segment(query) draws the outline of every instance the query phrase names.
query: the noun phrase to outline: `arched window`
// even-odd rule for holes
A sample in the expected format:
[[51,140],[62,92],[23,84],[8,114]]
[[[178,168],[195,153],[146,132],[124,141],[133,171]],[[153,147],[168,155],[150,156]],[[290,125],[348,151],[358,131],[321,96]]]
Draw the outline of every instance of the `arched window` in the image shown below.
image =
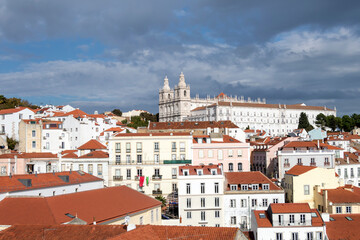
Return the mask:
[[242,163],[238,163],[238,171],[242,171]]
[[168,94],[168,99],[170,99],[170,94]]
[[229,163],[228,167],[229,165],[229,172],[232,172],[233,170],[233,163]]
[[184,92],[184,97],[186,97],[186,89]]

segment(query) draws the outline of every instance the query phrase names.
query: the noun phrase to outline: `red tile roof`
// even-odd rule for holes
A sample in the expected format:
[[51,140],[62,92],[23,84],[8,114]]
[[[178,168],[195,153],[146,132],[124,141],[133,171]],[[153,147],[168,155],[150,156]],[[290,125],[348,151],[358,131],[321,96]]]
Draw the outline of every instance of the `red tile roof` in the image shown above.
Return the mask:
[[298,176],[303,174],[311,170],[317,168],[313,166],[307,166],[295,165],[295,166],[290,169],[291,170],[286,171],[286,174],[291,175]]
[[36,152],[32,153],[23,153],[18,156],[18,158],[39,158],[54,159],[58,159],[57,155],[55,154],[44,152]]
[[[329,239],[334,240],[358,240],[360,235],[360,214],[334,214],[329,216],[335,220],[333,221],[326,222],[326,231]],[[353,220],[349,220],[345,217],[349,217]]]
[[[282,190],[281,188],[276,185],[268,178],[262,173],[258,171],[255,171],[251,172],[229,172],[225,173],[226,182],[227,190],[230,190],[229,187],[230,184],[269,184],[270,190]],[[261,189],[260,186],[259,189]]]
[[21,239],[24,240],[41,240],[45,239],[58,240],[68,239],[75,240],[85,240],[83,239],[91,240],[110,239],[110,238],[126,232],[126,227],[123,225],[61,225],[16,225],[8,228],[6,230],[0,231],[0,239],[3,240]]
[[0,159],[13,159],[16,157],[14,156],[19,156],[19,154],[17,153],[10,153],[6,154],[2,154],[0,155]]
[[[318,147],[316,142],[308,141],[294,141],[287,143],[284,147],[283,145],[283,149],[288,148],[295,148],[293,149],[300,148],[311,148],[318,149]],[[338,147],[323,143],[320,143],[319,145],[321,149],[339,150],[343,150],[343,149]]]
[[32,111],[32,110],[26,107],[18,107],[16,108],[6,109],[0,110],[0,115],[9,114],[16,113],[25,109],[28,109]]
[[105,152],[101,151],[93,151],[89,153],[81,156],[77,158],[80,158],[78,159],[87,158],[109,158],[109,154]]
[[63,155],[69,153],[75,153],[79,150],[64,150],[60,153]]
[[84,144],[77,148],[80,150],[88,150],[103,149],[107,149],[107,147],[102,144],[98,141],[94,139],[92,139],[90,140]]
[[[12,177],[6,176],[0,176],[0,193],[26,190],[43,188],[59,186],[70,185],[89,182],[99,181],[103,181],[102,179],[94,176],[84,172],[80,172],[75,171],[71,172],[58,172],[52,173],[34,174],[30,174],[12,175]],[[21,179],[31,179],[32,187],[27,187],[18,180]],[[66,182],[58,176],[69,176],[69,182]]]
[[119,133],[114,136],[119,137],[130,137],[135,136],[133,137],[150,136],[189,136],[191,135],[190,132],[154,132],[152,133]]
[[232,122],[230,121],[201,121],[197,122],[193,121],[186,121],[182,122],[150,122],[149,129],[149,130],[153,130],[174,129],[205,129],[209,127],[212,128],[238,128],[238,126]]
[[189,170],[189,175],[198,175],[197,172],[198,169],[203,169],[203,175],[211,175],[211,169],[217,169],[217,174],[221,174],[221,168],[217,165],[204,165],[198,166],[186,165],[184,166],[179,166],[179,175],[181,176],[185,175],[183,174],[183,170]]
[[[360,188],[355,186],[350,185],[346,185],[346,186],[335,188],[337,189],[326,189],[328,193],[328,201],[329,201],[333,203],[360,203]],[[325,189],[323,189],[322,192],[323,193]]]
[[83,117],[90,115],[85,112],[79,109],[75,109],[75,110],[65,113],[62,115],[60,116],[68,116],[73,115],[74,118],[85,118]]
[[104,130],[104,132],[120,132],[124,130],[123,128],[117,127],[114,127]]
[[71,153],[68,153],[61,157],[64,158],[78,158],[78,155],[73,152],[69,152]]
[[111,187],[68,194],[51,197],[8,197],[0,202],[0,225],[33,224],[61,224],[73,220],[64,214],[69,213],[87,222],[90,226],[93,222],[94,217],[96,222],[100,224],[124,217],[128,214],[131,214],[161,206],[161,203],[155,199],[125,186]]
[[232,240],[236,238],[238,232],[238,228],[222,227],[204,227],[182,226],[163,226],[148,225],[144,226],[139,226],[135,229],[125,233],[112,238],[112,240],[131,240],[135,239],[158,240],[164,240],[172,239],[191,240]]
[[271,209],[272,213],[310,213],[311,211],[310,207],[309,207],[308,203],[273,203],[269,206]]
[[[242,142],[234,138],[227,135],[222,135],[222,141],[216,141],[212,140],[214,138],[211,138],[211,144],[212,143],[240,143]],[[202,143],[206,143],[206,139],[204,138],[210,138],[210,136],[208,135],[194,135],[193,138],[193,143],[198,143],[198,138],[203,139],[202,142]]]

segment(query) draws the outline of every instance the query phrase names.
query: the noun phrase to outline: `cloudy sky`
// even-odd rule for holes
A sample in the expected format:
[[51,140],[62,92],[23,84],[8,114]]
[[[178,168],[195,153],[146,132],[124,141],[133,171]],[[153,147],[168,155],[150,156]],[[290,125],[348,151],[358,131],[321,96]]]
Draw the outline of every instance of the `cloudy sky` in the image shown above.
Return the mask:
[[213,0],[183,1],[94,0],[83,1],[55,0],[0,0],[0,94],[24,98],[36,104],[70,104],[89,112],[111,110],[118,107],[124,111],[132,109],[143,109],[156,113],[158,109],[158,89],[163,85],[163,78],[168,75],[171,87],[177,84],[180,72],[184,72],[186,81],[191,87],[191,95],[215,95],[222,91],[229,94],[254,98],[266,98],[268,103],[282,103],[287,104],[303,102],[309,105],[337,107],[338,115],[360,113],[360,26],[360,1],[314,0],[299,1]]

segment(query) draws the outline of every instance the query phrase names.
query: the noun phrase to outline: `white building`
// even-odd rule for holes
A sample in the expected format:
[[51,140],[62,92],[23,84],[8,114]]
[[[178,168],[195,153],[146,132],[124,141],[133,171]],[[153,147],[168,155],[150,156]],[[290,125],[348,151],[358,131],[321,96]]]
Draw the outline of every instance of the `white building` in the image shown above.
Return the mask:
[[218,226],[216,227],[224,226],[223,221],[223,191],[224,177],[223,172],[220,166],[216,165],[189,166],[188,165],[179,167],[179,175],[178,179],[179,189],[178,193],[179,203],[179,216],[182,220],[181,224],[188,226]]
[[281,148],[277,153],[278,157],[277,161],[278,167],[278,172],[275,172],[275,176],[278,176],[279,180],[283,178],[286,171],[290,169],[296,165],[313,166],[325,168],[335,168],[335,158],[340,157],[343,149],[337,147],[322,143],[318,143],[307,141],[292,141]]
[[14,175],[0,177],[0,201],[9,196],[40,196],[47,197],[52,196],[72,193],[103,188],[104,184],[102,179],[96,177],[86,173],[78,171],[59,172],[36,174]]
[[143,192],[148,195],[162,195],[166,197],[170,194],[177,191],[177,175],[179,166],[192,163],[192,135],[189,133],[177,133],[170,132],[166,133],[120,133],[109,139],[110,171],[109,175],[110,179],[110,186],[124,185]]
[[267,210],[257,210],[252,212],[252,230],[254,234],[254,239],[257,240],[319,240],[327,239],[326,234],[326,226],[319,212],[315,209],[311,209],[307,203],[279,203],[277,204],[270,204]]
[[224,227],[237,227],[243,230],[248,230],[251,228],[250,223],[251,211],[256,210],[266,210],[271,203],[285,203],[284,190],[277,186],[261,172],[231,172],[229,173],[225,173],[225,185],[223,201],[224,223]]
[[353,153],[347,152],[344,153],[344,158],[337,158],[336,161],[335,169],[340,179],[344,179],[343,180],[345,184],[349,184],[360,187],[360,154],[357,152]]
[[19,124],[22,119],[34,119],[34,112],[28,108],[24,107],[16,107],[18,108],[0,110],[0,134],[4,133],[7,137],[12,138],[18,141],[19,139]]
[[284,135],[297,129],[299,117],[301,112],[305,112],[309,119],[310,124],[315,126],[316,116],[321,113],[325,115],[336,115],[336,109],[328,109],[327,107],[311,106],[307,106],[303,103],[290,105],[282,104],[266,104],[265,99],[250,100],[250,97],[247,101],[242,97],[230,97],[222,93],[212,99],[208,95],[206,99],[200,99],[198,95],[194,98],[190,98],[190,86],[185,83],[185,77],[181,72],[178,85],[177,84],[174,89],[170,89],[167,76],[164,80],[164,84],[163,88],[159,90],[159,114],[160,122],[189,120],[192,121],[213,121],[230,120],[243,129],[247,128],[264,130],[273,136],[276,135]]

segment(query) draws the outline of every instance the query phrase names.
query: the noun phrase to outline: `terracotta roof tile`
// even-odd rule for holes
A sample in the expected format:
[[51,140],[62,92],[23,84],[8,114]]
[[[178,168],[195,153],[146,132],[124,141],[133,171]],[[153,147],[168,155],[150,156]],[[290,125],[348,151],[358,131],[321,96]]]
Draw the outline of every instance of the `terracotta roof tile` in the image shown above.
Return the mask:
[[313,166],[306,166],[296,165],[294,166],[289,170],[285,172],[287,173],[285,174],[291,175],[298,176],[307,172],[311,170],[317,168]]
[[79,150],[64,150],[60,153],[63,155],[69,153],[75,153]]
[[77,148],[80,150],[86,150],[103,149],[107,149],[107,147],[102,144],[98,141],[94,139],[92,139],[90,140],[84,144]]
[[[7,192],[19,191],[32,189],[45,188],[49,187],[69,185],[82,183],[89,182],[99,181],[103,181],[102,179],[94,176],[84,172],[80,172],[75,171],[71,172],[58,172],[52,173],[34,174],[30,174],[12,175],[12,177],[6,176],[0,176],[0,193]],[[31,187],[27,187],[18,180],[21,179],[31,179]],[[66,182],[58,176],[69,176],[69,182]]]
[[64,158],[78,158],[78,155],[73,152],[69,152],[71,153],[68,153],[61,157]]
[[54,159],[58,159],[57,155],[55,154],[50,153],[46,152],[35,152],[33,153],[23,153],[18,156],[18,158],[41,158]]
[[81,159],[84,158],[109,158],[109,154],[105,152],[101,151],[93,151],[91,152],[86,154],[79,157],[77,157]]
[[[360,188],[355,186],[349,185],[351,186],[347,186],[339,187],[335,189],[326,189],[328,193],[328,199],[330,202],[337,203],[360,203]],[[322,190],[322,191],[323,192],[325,189]]]
[[0,110],[0,115],[9,114],[15,113],[21,111],[25,109],[28,109],[32,111],[32,110],[26,107],[19,107],[15,108],[7,109]]
[[191,135],[190,132],[155,132],[151,133],[119,133],[116,135],[114,136],[119,137],[130,137],[135,136],[133,137],[150,136],[189,136]]
[[186,121],[182,122],[150,122],[149,129],[149,130],[153,130],[174,129],[205,129],[209,127],[212,128],[238,128],[238,126],[232,122],[230,121],[197,121],[199,122],[191,121]]
[[[270,190],[282,190],[281,188],[276,185],[268,178],[262,173],[258,171],[255,171],[251,172],[229,172],[225,173],[226,182],[227,190],[230,190],[229,185],[232,184],[269,184]],[[261,187],[258,188],[261,189]]]
[[[283,149],[288,148],[311,148],[318,149],[318,146],[316,142],[310,141],[292,141],[283,146]],[[343,150],[342,148],[338,148],[338,147],[323,143],[320,143],[319,145],[321,149],[339,150]]]
[[203,169],[203,175],[211,175],[211,169],[217,169],[217,174],[221,174],[221,169],[219,166],[215,165],[204,165],[198,166],[187,165],[183,166],[179,166],[179,175],[181,176],[185,175],[183,174],[184,170],[189,170],[189,175],[198,175],[197,172],[198,169]]
[[87,222],[89,225],[93,223],[94,216],[97,223],[101,224],[130,214],[161,206],[161,203],[153,198],[125,186],[111,187],[74,193],[50,197],[8,197],[0,202],[0,225],[33,224],[61,224],[73,220],[64,214],[69,213]]
[[309,207],[308,203],[271,203],[270,206],[272,213],[310,213],[311,211],[310,207]]
[[[326,222],[326,231],[329,239],[334,240],[358,240],[360,235],[360,214],[334,214],[329,216],[335,220],[333,221]],[[349,220],[345,217],[349,217],[353,220]]]

